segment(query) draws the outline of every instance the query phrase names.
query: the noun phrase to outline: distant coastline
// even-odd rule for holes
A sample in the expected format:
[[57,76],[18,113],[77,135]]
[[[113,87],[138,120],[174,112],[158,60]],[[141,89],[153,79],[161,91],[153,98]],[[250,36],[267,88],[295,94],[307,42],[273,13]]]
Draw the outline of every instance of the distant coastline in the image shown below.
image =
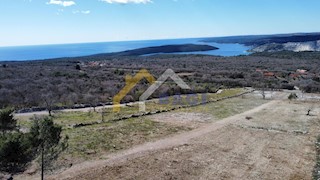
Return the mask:
[[[105,54],[122,55],[148,55],[165,53],[174,54],[191,54],[208,55],[229,57],[230,56],[248,55],[254,52],[267,52],[290,51],[294,51],[298,52],[303,51],[320,51],[320,33],[295,33],[293,34],[258,35],[246,36],[237,36],[205,38],[168,39],[162,40],[123,41],[117,42],[108,42],[73,44],[48,45],[34,46],[4,47],[0,47],[0,61],[19,61],[42,60],[47,60],[61,58],[71,58]],[[155,48],[154,47],[176,45],[181,46],[187,44],[212,46],[218,49],[201,48],[178,50],[173,46],[171,50],[165,47]]]
[[[249,47],[238,43],[232,44],[225,44],[212,42],[208,43],[200,42],[202,40],[207,38],[187,38],[185,39],[175,39],[157,40],[129,41],[97,43],[68,44],[34,46],[5,47],[0,47],[0,61],[22,61],[45,60],[50,60],[60,58],[69,58],[89,56],[104,54],[116,53],[135,50],[140,49],[160,46],[181,45],[191,44],[198,45],[205,45],[210,46],[218,48],[216,49],[206,48],[202,49],[204,46],[199,49],[198,48],[186,50],[186,49],[181,51],[177,50],[172,51],[168,50],[162,53],[177,54],[196,54],[203,55],[224,56],[226,57],[230,56],[247,55],[251,53],[248,50],[252,49]],[[155,55],[162,52],[158,50],[154,52],[150,50],[147,52]]]

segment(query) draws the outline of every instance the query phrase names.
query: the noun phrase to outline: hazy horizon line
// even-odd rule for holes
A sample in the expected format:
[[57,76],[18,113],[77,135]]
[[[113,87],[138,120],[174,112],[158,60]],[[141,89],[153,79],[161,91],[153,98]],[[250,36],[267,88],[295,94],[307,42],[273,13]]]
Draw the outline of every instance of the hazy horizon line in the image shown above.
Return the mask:
[[252,36],[269,35],[273,35],[300,34],[309,34],[320,33],[320,31],[316,32],[284,32],[271,34],[266,33],[256,34],[248,34],[228,35],[222,35],[212,36],[192,37],[182,37],[170,38],[166,38],[142,39],[137,39],[119,40],[115,40],[107,41],[109,40],[103,41],[97,41],[77,42],[67,42],[57,43],[37,44],[28,44],[16,45],[12,45],[4,46],[0,45],[0,48],[20,47],[31,46],[46,46],[63,45],[82,44],[104,43],[108,43],[125,42],[145,41],[170,40],[189,39],[211,38],[223,38],[228,37],[247,36]]

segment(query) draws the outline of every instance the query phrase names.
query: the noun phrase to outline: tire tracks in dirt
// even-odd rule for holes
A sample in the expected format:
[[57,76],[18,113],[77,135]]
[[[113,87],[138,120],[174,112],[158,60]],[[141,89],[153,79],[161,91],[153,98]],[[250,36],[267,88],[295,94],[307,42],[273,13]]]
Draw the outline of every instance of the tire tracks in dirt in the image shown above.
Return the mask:
[[72,179],[77,176],[95,171],[105,167],[130,160],[139,157],[147,155],[153,151],[165,149],[183,145],[188,143],[191,139],[197,138],[222,128],[246,117],[250,115],[260,111],[266,108],[274,106],[281,101],[278,100],[274,100],[262,105],[240,114],[226,118],[216,122],[212,123],[191,131],[179,134],[169,137],[152,142],[147,143],[113,154],[107,155],[102,157],[103,160],[97,160],[84,162],[76,165],[56,175],[52,175],[51,177],[48,177],[48,179]]

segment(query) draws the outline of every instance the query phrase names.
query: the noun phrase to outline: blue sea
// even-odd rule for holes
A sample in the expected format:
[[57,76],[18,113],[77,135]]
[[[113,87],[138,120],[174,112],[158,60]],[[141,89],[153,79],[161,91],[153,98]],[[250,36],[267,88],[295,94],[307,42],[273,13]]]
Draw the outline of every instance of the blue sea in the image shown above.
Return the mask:
[[0,61],[14,61],[35,60],[39,60],[56,58],[67,57],[75,57],[105,53],[118,52],[140,48],[155,46],[168,45],[174,45],[191,43],[194,44],[205,44],[214,46],[219,48],[219,50],[199,52],[178,53],[181,54],[199,54],[212,55],[229,56],[246,55],[250,53],[246,51],[251,48],[240,44],[230,44],[208,43],[201,42],[204,38],[193,38],[191,39],[182,39],[160,40],[129,41],[90,43],[69,44],[49,45],[26,46],[4,47],[0,47]]

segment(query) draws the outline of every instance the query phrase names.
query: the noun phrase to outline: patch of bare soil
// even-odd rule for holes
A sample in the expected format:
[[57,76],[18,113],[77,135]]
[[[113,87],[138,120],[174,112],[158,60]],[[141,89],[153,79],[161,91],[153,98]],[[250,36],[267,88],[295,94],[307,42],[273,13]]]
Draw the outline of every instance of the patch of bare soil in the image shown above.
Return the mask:
[[[311,105],[305,102],[272,101],[249,111],[211,124],[207,124],[202,127],[189,132],[146,144],[115,154],[107,156],[105,160],[87,162],[73,167],[57,175],[50,177],[50,179],[312,179],[312,171],[315,164],[316,153],[314,143],[319,132],[319,115],[320,109],[319,105],[313,105],[313,116],[309,116],[305,115],[305,109]],[[296,130],[306,130],[308,133],[298,133],[293,131]]]
[[233,125],[229,125],[225,127],[201,137],[193,140],[186,144],[162,150],[155,151],[150,154],[127,161],[109,165],[105,165],[104,168],[96,169],[87,174],[80,174],[75,178],[70,179],[103,179],[106,177],[113,179],[291,179],[295,178],[300,179],[311,179],[312,171],[314,164],[314,145],[312,141],[306,141],[306,137],[283,133],[240,128]]
[[174,125],[184,126],[190,128],[196,128],[200,127],[204,123],[208,122],[213,119],[212,115],[208,114],[201,113],[183,112],[169,112],[167,113],[163,113],[155,115],[151,117],[152,120],[157,122],[161,122]]
[[[279,101],[276,106],[271,106],[264,108],[260,111],[237,122],[236,124],[242,127],[250,128],[254,128],[263,130],[287,132],[289,133],[306,134],[310,133],[312,126],[319,125],[320,109],[320,103],[318,102],[291,101],[287,100],[288,101]],[[307,115],[310,109],[309,115]]]

